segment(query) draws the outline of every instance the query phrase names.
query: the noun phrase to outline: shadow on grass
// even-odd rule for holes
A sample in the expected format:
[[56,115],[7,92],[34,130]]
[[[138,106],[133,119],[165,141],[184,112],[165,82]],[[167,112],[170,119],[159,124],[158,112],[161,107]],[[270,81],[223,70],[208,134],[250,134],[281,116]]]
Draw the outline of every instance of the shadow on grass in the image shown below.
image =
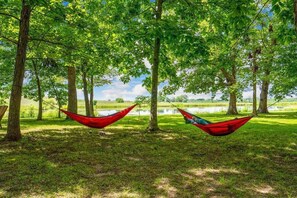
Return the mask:
[[[86,128],[64,128],[28,132],[20,142],[1,142],[0,175],[0,195],[4,197],[19,196],[27,197],[36,195],[47,196],[70,196],[89,197],[93,196],[120,197],[152,197],[156,196],[175,197],[192,197],[196,195],[213,196],[287,196],[296,194],[296,178],[291,176],[296,174],[296,145],[288,136],[288,141],[293,144],[287,146],[292,150],[284,150],[283,145],[288,143],[273,141],[268,132],[265,140],[258,141],[260,133],[247,141],[244,137],[244,133],[225,137],[213,137],[189,131],[181,133],[185,125],[181,125],[173,130],[169,127],[168,132],[157,134],[149,134],[133,130],[121,129],[111,127],[105,130],[106,135],[99,135],[98,130]],[[256,125],[261,129],[261,123]]]
[[[180,116],[160,117],[160,125],[166,132],[150,134],[143,132],[147,124],[147,118],[127,117],[114,125],[106,128],[103,135],[96,129],[85,128],[71,121],[51,120],[39,122],[28,120],[23,120],[23,126],[27,129],[22,140],[18,142],[0,142],[0,197],[28,197],[37,195],[46,196],[90,197],[94,196],[113,197],[153,197],[157,196],[174,197],[214,196],[237,197],[286,197],[296,195],[297,191],[296,165],[297,161],[296,123],[285,124],[284,120],[289,118],[277,117],[283,124],[276,124],[275,120],[267,122],[261,117],[253,119],[234,134],[223,137],[214,137],[207,135],[194,126],[184,124]],[[4,132],[0,131],[0,138],[4,137]],[[219,119],[225,119],[222,115]]]

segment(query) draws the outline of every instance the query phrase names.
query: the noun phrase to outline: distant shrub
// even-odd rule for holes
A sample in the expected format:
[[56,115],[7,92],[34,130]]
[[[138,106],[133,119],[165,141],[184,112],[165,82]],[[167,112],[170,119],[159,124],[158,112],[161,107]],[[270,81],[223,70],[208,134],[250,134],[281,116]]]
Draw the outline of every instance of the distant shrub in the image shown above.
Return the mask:
[[55,118],[58,117],[58,110],[48,110],[43,113],[43,117],[51,118]]
[[32,118],[37,117],[37,113],[38,111],[37,107],[36,107],[32,105],[28,106],[26,106],[21,108],[20,115],[21,118]]
[[124,103],[124,99],[122,98],[117,98],[114,100],[118,103]]

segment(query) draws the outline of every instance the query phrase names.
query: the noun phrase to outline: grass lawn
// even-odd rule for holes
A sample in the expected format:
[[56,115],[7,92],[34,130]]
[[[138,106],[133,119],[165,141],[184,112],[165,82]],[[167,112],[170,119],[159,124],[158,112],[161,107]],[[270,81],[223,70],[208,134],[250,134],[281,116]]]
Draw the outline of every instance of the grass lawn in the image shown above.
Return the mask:
[[[159,125],[164,131],[160,133],[149,134],[144,132],[148,121],[148,117],[128,116],[104,130],[106,134],[100,136],[97,130],[84,127],[71,121],[57,120],[36,121],[32,120],[22,120],[23,139],[18,142],[0,142],[0,197],[166,197],[296,197],[297,193],[297,112],[288,112],[286,113],[274,113],[254,118],[236,132],[228,136],[220,137],[209,136],[197,128],[191,125],[186,125],[180,115],[159,117]],[[203,114],[205,118],[212,121],[218,121],[233,118],[222,114]],[[4,129],[0,131],[0,138],[4,137],[6,131]]]

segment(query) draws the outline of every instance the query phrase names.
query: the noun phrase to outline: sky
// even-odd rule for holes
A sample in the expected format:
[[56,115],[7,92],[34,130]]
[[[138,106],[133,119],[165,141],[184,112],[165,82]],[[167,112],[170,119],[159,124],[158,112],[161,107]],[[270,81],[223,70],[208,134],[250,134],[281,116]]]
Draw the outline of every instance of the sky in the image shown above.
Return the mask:
[[[127,100],[134,101],[135,97],[139,95],[143,95],[148,96],[150,95],[148,91],[142,86],[142,81],[144,77],[141,78],[136,78],[132,79],[129,83],[125,84],[122,82],[117,78],[114,79],[111,84],[106,85],[99,87],[95,87],[94,92],[94,99],[97,100],[114,100],[117,98],[123,98],[126,102]],[[78,99],[84,99],[83,92],[82,90],[78,90]]]

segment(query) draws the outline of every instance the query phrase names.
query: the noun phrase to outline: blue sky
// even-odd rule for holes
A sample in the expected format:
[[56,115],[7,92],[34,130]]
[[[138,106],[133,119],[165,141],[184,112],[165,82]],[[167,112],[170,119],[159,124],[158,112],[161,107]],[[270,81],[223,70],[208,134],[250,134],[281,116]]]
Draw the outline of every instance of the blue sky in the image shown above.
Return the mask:
[[[122,98],[125,100],[134,100],[136,96],[140,95],[144,95],[148,96],[150,95],[148,91],[142,86],[142,81],[144,77],[140,78],[136,78],[132,79],[129,83],[125,84],[123,83],[117,78],[114,79],[111,84],[106,85],[99,87],[95,87],[94,92],[94,99],[97,100],[114,100],[117,98]],[[78,98],[80,99],[84,99],[83,92],[82,90],[78,90]]]

